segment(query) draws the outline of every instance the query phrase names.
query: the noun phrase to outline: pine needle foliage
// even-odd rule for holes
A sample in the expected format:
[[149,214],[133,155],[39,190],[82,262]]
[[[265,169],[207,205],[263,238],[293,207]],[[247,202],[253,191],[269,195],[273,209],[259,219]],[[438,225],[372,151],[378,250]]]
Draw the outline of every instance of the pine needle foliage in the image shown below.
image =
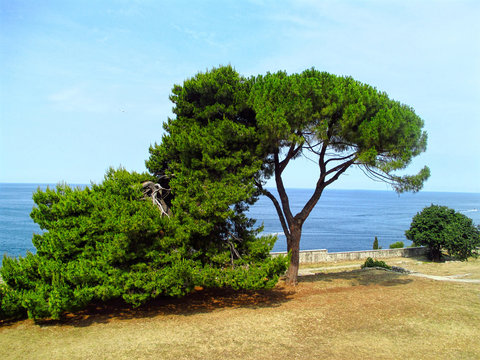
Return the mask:
[[191,292],[195,286],[212,287],[228,287],[236,289],[272,288],[286,267],[286,259],[270,259],[268,255],[274,241],[272,237],[256,238],[253,233],[248,238],[244,238],[242,255],[232,260],[229,246],[220,246],[218,238],[202,239],[202,246],[198,246],[198,239],[185,235],[185,228],[177,229],[178,222],[164,216],[152,202],[143,196],[141,182],[156,179],[148,174],[130,173],[123,169],[109,169],[102,184],[94,184],[85,188],[74,188],[61,184],[54,189],[39,190],[32,196],[36,205],[32,211],[31,216],[44,232],[33,236],[36,253],[17,258],[4,257],[0,274],[4,283],[0,284],[1,318],[5,319],[19,317],[60,319],[64,313],[79,310],[94,302],[121,299],[135,307],[161,296],[179,297]]
[[[424,123],[411,107],[389,98],[387,94],[351,78],[338,76],[312,68],[297,74],[288,74],[283,71],[247,78],[240,75],[230,66],[222,66],[197,75],[174,87],[171,99],[174,104],[173,112],[175,116],[166,123],[162,143],[151,147],[147,168],[158,177],[168,176],[173,196],[173,204],[186,235],[209,240],[211,232],[232,233],[232,227],[225,227],[234,217],[242,217],[247,206],[253,203],[259,193],[272,199],[286,238],[291,261],[287,275],[288,283],[295,284],[298,274],[300,242],[303,224],[319,200],[325,188],[337,180],[351,167],[358,167],[371,179],[388,183],[398,192],[419,191],[431,173],[427,166],[414,175],[399,175],[410,163],[413,158],[426,150],[427,134],[422,130]],[[293,213],[282,175],[290,162],[303,155],[319,165],[319,175],[313,194],[297,214]],[[271,177],[276,181],[277,197],[264,186]]]

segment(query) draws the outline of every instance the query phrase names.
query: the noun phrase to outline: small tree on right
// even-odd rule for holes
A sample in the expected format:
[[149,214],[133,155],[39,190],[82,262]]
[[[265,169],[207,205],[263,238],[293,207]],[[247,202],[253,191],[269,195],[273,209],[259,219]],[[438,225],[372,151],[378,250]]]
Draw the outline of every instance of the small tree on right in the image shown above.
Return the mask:
[[461,260],[466,260],[472,256],[478,256],[476,249],[480,244],[480,231],[467,216],[445,206],[433,205],[425,208],[414,216],[409,230],[405,232],[406,237],[418,246],[428,246],[430,258],[434,261],[440,261],[442,257],[442,250],[445,250],[449,256],[453,256]]

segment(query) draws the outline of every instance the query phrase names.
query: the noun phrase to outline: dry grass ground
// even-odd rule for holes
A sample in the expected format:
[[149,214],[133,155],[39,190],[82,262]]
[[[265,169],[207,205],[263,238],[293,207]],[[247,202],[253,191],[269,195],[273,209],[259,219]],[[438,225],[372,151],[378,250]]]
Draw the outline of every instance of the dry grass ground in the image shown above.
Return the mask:
[[[480,286],[476,284],[444,282],[376,270],[363,271],[342,266],[355,265],[351,263],[329,264],[330,269],[317,274],[303,276],[297,288],[286,288],[280,284],[272,291],[247,292],[237,293],[229,291],[200,291],[180,300],[161,301],[136,311],[131,311],[117,304],[89,309],[82,313],[70,315],[65,321],[36,325],[30,320],[1,325],[0,330],[0,358],[7,359],[283,359],[480,359]],[[480,261],[434,264],[413,259],[393,259],[387,263],[434,275],[470,274],[470,278],[480,279]],[[315,272],[325,268],[326,264],[317,264]]]

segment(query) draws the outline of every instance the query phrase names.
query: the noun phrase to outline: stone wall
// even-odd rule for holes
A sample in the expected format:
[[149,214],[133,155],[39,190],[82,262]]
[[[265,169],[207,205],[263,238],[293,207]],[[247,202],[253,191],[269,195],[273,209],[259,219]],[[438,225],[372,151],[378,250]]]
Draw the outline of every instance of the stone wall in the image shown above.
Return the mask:
[[[314,250],[300,250],[300,263],[303,264],[310,263],[329,262],[353,260],[361,260],[370,257],[376,259],[398,257],[412,257],[425,255],[428,250],[424,247],[411,247],[407,248],[389,249],[372,250],[328,253],[328,250],[324,249]],[[272,252],[271,256],[285,255],[287,252]]]

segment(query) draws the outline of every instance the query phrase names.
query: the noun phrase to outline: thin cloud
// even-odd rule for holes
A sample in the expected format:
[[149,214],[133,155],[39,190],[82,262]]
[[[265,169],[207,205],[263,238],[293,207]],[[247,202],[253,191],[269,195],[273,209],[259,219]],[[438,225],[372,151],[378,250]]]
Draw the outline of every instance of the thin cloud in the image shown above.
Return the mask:
[[221,41],[216,40],[216,36],[214,32],[200,31],[195,30],[184,26],[180,26],[172,23],[172,27],[176,30],[184,34],[189,38],[197,42],[201,42],[211,46],[219,48],[224,49],[229,46],[224,43],[219,42]]
[[106,112],[110,110],[103,100],[98,100],[94,97],[90,95],[93,92],[84,85],[76,85],[71,87],[63,89],[49,95],[47,98],[52,106],[57,110],[72,112],[92,112],[97,113]]

